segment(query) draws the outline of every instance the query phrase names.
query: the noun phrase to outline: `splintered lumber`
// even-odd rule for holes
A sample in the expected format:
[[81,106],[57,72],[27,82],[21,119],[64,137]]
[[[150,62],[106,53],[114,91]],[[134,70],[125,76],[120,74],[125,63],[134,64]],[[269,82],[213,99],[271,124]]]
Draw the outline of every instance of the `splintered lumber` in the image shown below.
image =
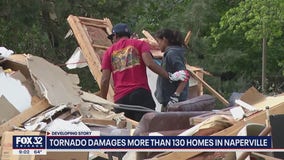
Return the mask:
[[8,131],[13,130],[14,126],[20,126],[21,124],[29,119],[34,116],[45,110],[50,106],[46,99],[43,99],[33,105],[29,108],[21,113],[12,118],[0,126],[0,137],[6,131]]
[[190,71],[190,67],[187,65],[186,67],[190,72],[193,77],[194,78],[202,83],[204,86],[206,88],[218,99],[225,105],[228,106],[229,104],[229,102],[216,91],[202,79],[195,73],[191,70]]
[[[81,17],[70,15],[67,19],[68,22],[72,30],[85,58],[87,61],[90,70],[94,78],[101,88],[100,84],[102,76],[101,67],[101,62],[103,55],[103,54],[108,47],[112,44],[110,40],[106,38],[108,34],[110,34],[112,26],[110,20],[106,18],[103,20]],[[113,87],[110,83],[110,85],[108,93],[107,98],[109,101],[113,101],[114,92]]]
[[156,45],[158,45],[157,41],[155,39],[148,31],[144,30],[142,30],[142,32],[147,39],[152,43]]

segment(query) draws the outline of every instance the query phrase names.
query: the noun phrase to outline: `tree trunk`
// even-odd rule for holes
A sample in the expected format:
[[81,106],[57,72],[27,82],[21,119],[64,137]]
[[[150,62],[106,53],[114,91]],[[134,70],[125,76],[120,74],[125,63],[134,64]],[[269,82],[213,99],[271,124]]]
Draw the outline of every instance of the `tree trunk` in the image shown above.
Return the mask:
[[262,92],[265,93],[266,91],[266,52],[267,44],[267,40],[264,36],[262,43]]

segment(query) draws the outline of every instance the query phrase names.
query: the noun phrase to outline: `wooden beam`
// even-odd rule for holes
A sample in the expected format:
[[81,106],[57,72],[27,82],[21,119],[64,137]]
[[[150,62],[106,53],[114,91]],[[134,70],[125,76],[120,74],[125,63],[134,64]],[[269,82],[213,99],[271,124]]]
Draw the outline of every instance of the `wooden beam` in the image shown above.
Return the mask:
[[225,105],[228,106],[229,104],[229,102],[224,98],[216,91],[202,79],[193,72],[187,64],[186,67],[190,72],[193,77],[194,78],[202,83],[204,86],[206,88],[218,99]]
[[9,131],[13,130],[13,127],[16,126],[20,126],[21,124],[29,119],[34,116],[45,110],[50,106],[47,101],[46,99],[43,99],[33,105],[29,108],[11,119],[6,122],[0,126],[0,136],[2,136],[2,135],[5,131]]
[[90,118],[83,118],[80,120],[84,123],[90,124],[94,124],[99,125],[97,124],[102,125],[110,125],[115,126],[117,125],[115,121],[113,120],[100,119]]

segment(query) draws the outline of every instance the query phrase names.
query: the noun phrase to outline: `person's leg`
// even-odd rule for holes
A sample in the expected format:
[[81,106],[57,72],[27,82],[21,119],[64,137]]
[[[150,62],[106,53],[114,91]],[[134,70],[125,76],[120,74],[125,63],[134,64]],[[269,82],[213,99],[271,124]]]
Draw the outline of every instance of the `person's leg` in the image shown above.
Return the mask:
[[[136,121],[137,121],[141,120],[136,118],[136,113],[137,111],[130,110],[119,108],[115,108],[114,111],[116,113],[124,112],[124,114],[126,117]],[[130,101],[130,97],[132,93],[132,92],[128,94],[115,102],[116,104],[120,104],[120,107],[123,107],[123,104],[128,105],[133,105]]]
[[[152,96],[151,92],[143,88],[139,88],[130,94],[129,97],[130,104],[135,105],[142,106],[151,109],[155,110],[155,103]],[[147,113],[148,112],[139,111],[135,111],[133,117],[134,115],[135,119],[140,121],[140,120],[145,113]]]
[[[134,105],[143,106],[154,110],[155,108],[155,103],[151,94],[151,92],[145,89],[141,88],[137,89],[120,99],[115,102],[115,103],[119,104],[123,104]],[[140,111],[136,111],[121,109],[116,108],[115,111],[116,113],[123,112],[124,112],[126,117],[130,118],[136,121],[139,121],[146,112]]]
[[[117,104],[128,104],[129,102],[129,95],[127,95],[123,97],[116,101],[114,102]],[[120,108],[114,108],[114,112],[117,113],[123,112],[128,111]]]

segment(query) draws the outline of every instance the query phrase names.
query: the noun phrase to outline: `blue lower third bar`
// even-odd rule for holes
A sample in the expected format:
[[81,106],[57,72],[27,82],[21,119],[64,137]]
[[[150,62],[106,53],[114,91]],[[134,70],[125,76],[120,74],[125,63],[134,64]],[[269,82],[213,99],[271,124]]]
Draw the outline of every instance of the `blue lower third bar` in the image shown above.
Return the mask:
[[47,136],[47,140],[46,143],[47,149],[59,149],[67,150],[65,149],[83,150],[106,149],[148,149],[188,149],[271,149],[271,136]]

